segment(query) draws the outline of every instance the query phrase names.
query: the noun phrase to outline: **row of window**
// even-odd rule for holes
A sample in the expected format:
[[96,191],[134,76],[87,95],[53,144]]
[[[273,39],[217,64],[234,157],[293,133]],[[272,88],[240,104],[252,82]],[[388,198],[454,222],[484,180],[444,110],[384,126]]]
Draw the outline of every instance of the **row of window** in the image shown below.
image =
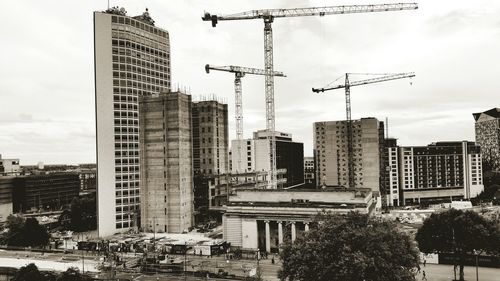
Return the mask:
[[116,23],[129,25],[138,29],[140,29],[152,34],[154,34],[163,37],[168,37],[168,33],[160,29],[150,25],[134,19],[132,19],[128,17],[124,17],[116,15],[112,15],[112,23]]

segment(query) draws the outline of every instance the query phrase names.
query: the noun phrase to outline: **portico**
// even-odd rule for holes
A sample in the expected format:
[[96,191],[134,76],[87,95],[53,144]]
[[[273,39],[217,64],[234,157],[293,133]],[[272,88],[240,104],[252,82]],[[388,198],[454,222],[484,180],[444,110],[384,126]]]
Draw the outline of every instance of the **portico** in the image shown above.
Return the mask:
[[278,252],[279,245],[288,240],[294,241],[305,232],[316,226],[314,220],[318,213],[325,211],[345,213],[355,210],[364,213],[371,213],[373,206],[372,194],[370,189],[354,190],[343,189],[309,190],[237,190],[231,195],[223,217],[224,231],[224,239],[233,246],[269,252]]

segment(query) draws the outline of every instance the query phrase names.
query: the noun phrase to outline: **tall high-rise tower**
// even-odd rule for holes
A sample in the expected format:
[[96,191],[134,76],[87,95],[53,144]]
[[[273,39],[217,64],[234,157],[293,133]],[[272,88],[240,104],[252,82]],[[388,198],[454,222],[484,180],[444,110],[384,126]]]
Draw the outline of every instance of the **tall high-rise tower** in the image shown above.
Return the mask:
[[479,113],[474,113],[473,116],[475,120],[475,135],[477,144],[481,146],[481,153],[484,161],[486,170],[500,170],[500,108],[492,108],[492,109]]
[[140,217],[140,206],[139,182],[140,176],[139,159],[139,97],[170,90],[170,48],[168,32],[155,26],[147,10],[141,16],[129,17],[124,9],[112,8],[102,12],[94,12],[94,50],[96,109],[97,163],[98,183],[97,187],[98,205],[98,236],[106,236],[138,226]]
[[192,226],[193,210],[193,176],[191,104],[191,96],[178,92],[164,93],[147,97],[140,97],[140,130],[141,178],[140,182],[141,200],[141,225],[144,231],[157,232],[180,233]]

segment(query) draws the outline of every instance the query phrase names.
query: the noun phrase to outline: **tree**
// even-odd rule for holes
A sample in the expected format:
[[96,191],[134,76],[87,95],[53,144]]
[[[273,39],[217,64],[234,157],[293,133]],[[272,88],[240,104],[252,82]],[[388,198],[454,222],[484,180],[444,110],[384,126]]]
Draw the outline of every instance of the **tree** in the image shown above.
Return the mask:
[[425,253],[454,253],[458,259],[458,264],[460,268],[459,280],[464,281],[464,267],[466,256],[478,253],[475,251],[497,254],[500,250],[500,233],[498,225],[484,218],[478,214],[472,211],[467,211],[451,209],[444,212],[434,213],[428,218],[424,222],[422,226],[418,231],[416,237],[420,250]]
[[27,265],[20,268],[18,272],[14,275],[13,281],[41,281],[45,280],[44,276],[42,275],[35,264],[31,263]]
[[9,245],[22,245],[24,240],[24,237],[22,237],[21,233],[24,226],[25,220],[21,216],[13,215],[12,214],[7,217],[6,226],[6,228],[9,230],[3,235],[2,239],[2,243]]
[[44,226],[40,225],[38,221],[34,218],[27,218],[22,231],[23,235],[25,239],[23,246],[29,246],[33,247],[42,246],[46,246],[49,242],[50,236]]
[[7,219],[6,227],[8,228],[8,232],[3,237],[3,242],[10,246],[20,246],[24,247],[28,246],[35,247],[40,246],[44,246],[48,244],[50,236],[44,226],[41,226],[35,218],[29,218],[25,220],[24,218],[17,216],[10,215]]
[[70,226],[71,230],[76,231],[80,231],[82,228],[82,218],[83,214],[82,207],[82,203],[78,197],[75,197],[71,202],[71,219]]
[[85,275],[83,275],[79,272],[78,268],[71,267],[66,270],[66,271],[61,273],[57,278],[56,281],[89,281],[92,279]]
[[297,281],[301,280],[314,281],[327,281],[334,280],[357,281],[363,280],[380,281],[398,281],[415,280],[413,271],[418,264],[419,259],[418,252],[414,243],[409,236],[398,230],[394,223],[370,217],[366,215],[352,212],[346,215],[334,214],[324,214],[317,217],[318,225],[316,229],[312,229],[297,238],[294,242],[288,241],[284,243],[280,257],[282,261],[282,268],[277,275],[282,280]]

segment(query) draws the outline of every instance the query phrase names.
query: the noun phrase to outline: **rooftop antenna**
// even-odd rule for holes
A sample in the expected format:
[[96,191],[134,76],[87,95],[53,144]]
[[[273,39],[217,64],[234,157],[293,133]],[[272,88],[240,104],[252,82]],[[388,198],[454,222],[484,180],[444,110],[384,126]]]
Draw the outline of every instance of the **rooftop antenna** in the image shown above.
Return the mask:
[[109,11],[110,5],[110,1],[108,0],[107,3],[107,8]]
[[388,117],[386,117],[386,139],[390,138],[389,137],[388,132],[389,131],[388,126],[389,128],[388,123]]

